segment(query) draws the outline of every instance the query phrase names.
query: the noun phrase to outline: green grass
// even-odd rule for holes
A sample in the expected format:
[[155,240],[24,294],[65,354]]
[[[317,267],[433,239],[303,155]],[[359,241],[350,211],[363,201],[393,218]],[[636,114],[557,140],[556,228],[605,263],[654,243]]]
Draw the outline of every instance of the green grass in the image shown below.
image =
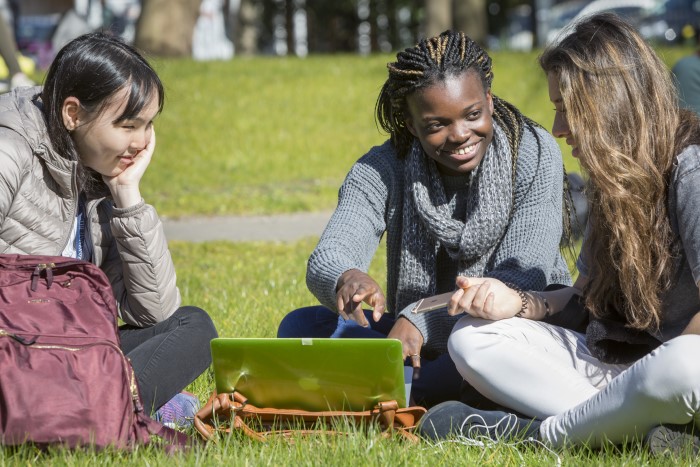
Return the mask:
[[190,61],[169,61],[156,64],[167,86],[167,107],[157,121],[158,151],[144,188],[145,195],[168,215],[272,213],[327,210],[333,207],[339,185],[353,162],[370,147],[383,141],[373,122],[374,101],[382,83],[385,58],[371,57],[343,56],[300,59],[277,59],[260,57],[223,62],[197,63]]
[[449,467],[458,465],[511,466],[555,466],[559,458],[563,466],[613,466],[626,465],[635,466],[694,465],[696,460],[689,456],[674,460],[656,460],[643,453],[631,450],[616,453],[611,449],[595,452],[583,450],[554,453],[541,449],[522,447],[501,446],[483,448],[466,446],[455,442],[446,442],[435,446],[426,442],[416,445],[408,444],[398,439],[382,439],[376,432],[365,434],[357,432],[346,437],[325,437],[313,439],[295,439],[293,443],[274,440],[263,445],[237,435],[226,437],[190,452],[169,457],[156,448],[140,448],[133,452],[117,453],[68,452],[54,449],[46,453],[38,453],[24,448],[9,454],[1,460],[3,465],[46,465],[59,466],[92,465],[110,466],[125,465],[169,466],[178,465],[192,465],[275,466],[279,465],[310,466],[410,466],[429,465],[437,467]]
[[[386,76],[386,63],[394,59],[394,55],[335,55],[300,58],[255,57],[221,62],[195,62],[191,60],[153,60],[166,86],[167,99],[164,112],[157,120],[158,146],[152,166],[146,174],[143,189],[145,198],[158,207],[160,214],[171,217],[203,215],[262,214],[328,210],[334,207],[338,188],[351,165],[373,145],[381,144],[387,137],[377,129],[374,120],[374,104]],[[495,77],[493,87],[494,93],[514,103],[527,115],[547,128],[551,126],[553,114],[544,76],[536,64],[537,53],[494,52],[493,57]],[[670,65],[690,49],[665,49],[660,52]],[[577,171],[579,167],[562,141],[562,149],[567,169]]]
[[[306,59],[237,58],[230,62],[199,63],[191,61],[161,60],[154,62],[166,85],[168,95],[165,110],[157,121],[158,149],[143,186],[144,197],[164,215],[175,217],[193,215],[271,213],[333,209],[337,190],[351,164],[372,145],[381,143],[386,138],[376,130],[373,118],[374,101],[385,76],[385,66],[391,55],[366,57],[348,56],[311,57]],[[51,450],[43,453],[28,447],[0,450],[0,465],[182,465],[186,464],[273,465],[554,465],[557,459],[548,451],[501,446],[485,449],[454,444],[410,446],[396,439],[382,440],[374,433],[359,433],[343,438],[259,444],[234,435],[172,459],[153,447],[126,453]],[[221,336],[274,337],[279,320],[290,310],[317,302],[305,287],[305,265],[317,239],[306,239],[292,243],[170,243],[185,304],[199,305],[210,313]],[[544,79],[536,64],[537,54],[503,53],[493,53],[495,68],[494,93],[517,104],[525,114],[549,128],[553,114]],[[564,465],[692,465],[695,460],[690,457],[678,460],[650,459],[637,445],[626,451],[565,451],[558,453]],[[189,387],[204,402],[214,387],[212,373],[208,370]],[[369,272],[381,284],[385,284],[385,264],[382,245]],[[663,58],[671,65],[690,49],[662,50]],[[568,170],[578,169],[566,147],[562,146]]]
[[[415,445],[407,444],[399,439],[382,439],[376,431],[351,433],[348,437],[298,440],[292,444],[280,441],[260,444],[238,435],[222,437],[217,441],[171,458],[155,447],[139,448],[134,452],[72,452],[54,449],[44,453],[28,447],[0,450],[0,465],[47,465],[58,466],[91,465],[113,466],[126,464],[158,466],[187,465],[321,465],[338,466],[342,465],[397,466],[420,465],[448,466],[457,465],[522,465],[545,466],[555,465],[558,455],[563,465],[636,466],[693,465],[697,460],[690,456],[672,460],[650,458],[637,444],[621,451],[610,448],[599,452],[582,449],[560,451],[555,454],[546,450],[504,445],[483,449],[448,441],[438,446],[425,442]],[[185,304],[196,304],[206,309],[212,316],[221,336],[251,337],[255,336],[274,337],[278,321],[292,308],[315,303],[304,285],[305,261],[316,240],[310,238],[292,243],[241,243],[219,242],[196,244],[172,241],[171,248],[178,272],[178,280]],[[214,387],[213,376],[209,370],[188,387],[204,402]],[[385,266],[382,246],[369,272],[381,283],[385,283]]]

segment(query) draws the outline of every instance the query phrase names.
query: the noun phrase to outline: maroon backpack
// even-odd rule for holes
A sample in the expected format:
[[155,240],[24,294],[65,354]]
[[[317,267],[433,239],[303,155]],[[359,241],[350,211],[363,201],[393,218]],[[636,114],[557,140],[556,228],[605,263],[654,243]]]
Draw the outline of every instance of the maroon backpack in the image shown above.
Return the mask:
[[186,436],[152,420],[144,412],[130,360],[120,350],[115,299],[108,279],[98,267],[90,263],[63,257],[8,255],[0,255],[0,443],[7,445],[16,445],[28,442],[43,446],[58,444],[69,447],[83,446],[128,448],[149,442],[152,435],[158,435],[170,443],[182,446],[188,442]]

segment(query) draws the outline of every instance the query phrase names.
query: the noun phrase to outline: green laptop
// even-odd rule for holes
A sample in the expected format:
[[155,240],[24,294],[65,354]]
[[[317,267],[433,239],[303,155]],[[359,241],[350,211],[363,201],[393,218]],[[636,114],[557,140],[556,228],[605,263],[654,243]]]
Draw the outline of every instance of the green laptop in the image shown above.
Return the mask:
[[332,410],[369,410],[381,401],[396,400],[400,407],[406,407],[406,394],[409,387],[405,383],[401,341],[393,339],[272,338],[216,338],[211,341],[211,348],[217,393],[239,391],[255,406],[319,411]]

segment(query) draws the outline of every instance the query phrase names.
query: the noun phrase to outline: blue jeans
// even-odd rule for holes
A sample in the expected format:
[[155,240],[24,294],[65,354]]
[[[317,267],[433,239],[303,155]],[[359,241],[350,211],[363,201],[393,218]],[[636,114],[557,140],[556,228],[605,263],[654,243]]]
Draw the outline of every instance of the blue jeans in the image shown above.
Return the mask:
[[195,307],[181,307],[167,319],[152,326],[141,328],[124,324],[119,330],[122,351],[131,361],[138,384],[143,405],[147,412],[155,411],[181,391],[207,369],[211,363],[210,340],[218,336],[211,319],[205,311]]
[[[279,325],[277,337],[284,338],[292,337],[339,338],[386,338],[393,326],[396,318],[391,314],[385,313],[378,323],[374,321],[369,310],[365,310],[366,319],[370,324],[369,328],[363,327],[353,320],[346,320],[324,306],[312,306],[295,310],[286,315]],[[411,393],[413,399],[417,404],[429,407],[448,400],[459,400],[462,383],[462,379],[449,355],[445,353],[432,360],[422,358],[420,376],[413,381]],[[406,360],[405,365],[410,365],[410,359]]]

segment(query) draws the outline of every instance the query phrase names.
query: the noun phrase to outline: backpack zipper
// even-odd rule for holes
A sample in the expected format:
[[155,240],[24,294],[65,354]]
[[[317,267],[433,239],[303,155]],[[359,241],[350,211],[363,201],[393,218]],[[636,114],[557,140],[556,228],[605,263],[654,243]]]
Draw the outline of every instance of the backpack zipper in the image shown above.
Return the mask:
[[37,291],[38,281],[41,275],[42,271],[46,271],[47,289],[50,289],[53,282],[53,268],[56,267],[55,263],[52,262],[48,263],[43,263],[37,264],[33,271],[31,275],[31,291]]
[[36,338],[29,341],[0,327],[0,337],[10,337],[25,346],[37,349],[47,350],[55,349],[76,352],[97,345],[106,345],[118,351],[125,364],[127,364],[130,371],[127,376],[129,381],[129,390],[131,397],[134,413],[143,412],[143,407],[141,403],[134,370],[129,360],[118,346],[108,341],[86,344],[79,348],[53,344],[36,344]]
[[5,330],[0,328],[0,337],[1,337],[5,336],[10,337],[25,346],[32,345],[35,343],[36,339],[31,339],[33,340],[28,341],[24,338],[15,334],[9,332]]

